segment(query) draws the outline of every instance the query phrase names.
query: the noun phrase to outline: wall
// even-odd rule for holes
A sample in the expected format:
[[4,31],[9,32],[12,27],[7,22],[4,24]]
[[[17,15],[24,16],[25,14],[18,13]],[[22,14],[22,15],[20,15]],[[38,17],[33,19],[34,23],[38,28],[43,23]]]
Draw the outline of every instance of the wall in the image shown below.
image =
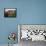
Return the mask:
[[[10,31],[15,32],[17,33],[18,32],[17,27],[18,24],[46,24],[46,0],[0,0],[0,44],[7,44],[8,42],[7,35],[8,37],[9,32],[12,32]],[[2,17],[4,16],[4,8],[17,8],[17,17],[15,18],[6,18]],[[17,43],[17,40],[16,41]]]
[[22,14],[21,19],[20,23],[23,24],[46,24],[46,0],[28,0],[24,1],[20,1],[22,2],[21,9],[21,16]]

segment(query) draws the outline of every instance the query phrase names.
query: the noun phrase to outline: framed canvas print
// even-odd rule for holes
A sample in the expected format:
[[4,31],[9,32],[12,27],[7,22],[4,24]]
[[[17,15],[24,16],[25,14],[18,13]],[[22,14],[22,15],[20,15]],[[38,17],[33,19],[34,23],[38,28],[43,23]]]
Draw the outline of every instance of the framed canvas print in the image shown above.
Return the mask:
[[17,8],[4,8],[4,17],[16,17],[17,13]]

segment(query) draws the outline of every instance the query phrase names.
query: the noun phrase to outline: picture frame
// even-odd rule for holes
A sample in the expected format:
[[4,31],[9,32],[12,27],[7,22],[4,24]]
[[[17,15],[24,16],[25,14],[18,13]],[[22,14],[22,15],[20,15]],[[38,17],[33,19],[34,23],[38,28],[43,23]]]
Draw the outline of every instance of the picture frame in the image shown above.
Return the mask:
[[17,8],[4,8],[4,17],[11,17],[9,18],[14,17],[16,18],[17,14]]
[[[26,40],[37,41],[46,41],[46,24],[18,24],[18,39],[19,37],[18,42],[22,42],[20,41],[25,40],[28,41]],[[27,31],[28,29],[28,33]],[[25,37],[26,35],[26,39]],[[25,33],[25,31],[26,31],[26,32]],[[39,36],[38,37],[38,35],[39,35]],[[33,37],[32,38],[32,36],[33,36]]]

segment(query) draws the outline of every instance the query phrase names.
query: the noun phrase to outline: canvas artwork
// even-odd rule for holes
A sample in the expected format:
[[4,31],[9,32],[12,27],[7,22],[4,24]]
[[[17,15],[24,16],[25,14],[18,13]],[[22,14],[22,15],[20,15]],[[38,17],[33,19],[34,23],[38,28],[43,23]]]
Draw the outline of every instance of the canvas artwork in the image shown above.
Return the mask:
[[24,24],[26,25],[19,25],[20,31],[19,29],[20,33],[20,42],[21,40],[25,40],[38,41],[46,41],[46,25],[28,25]]
[[15,8],[4,8],[4,17],[16,17],[17,13],[17,9]]

